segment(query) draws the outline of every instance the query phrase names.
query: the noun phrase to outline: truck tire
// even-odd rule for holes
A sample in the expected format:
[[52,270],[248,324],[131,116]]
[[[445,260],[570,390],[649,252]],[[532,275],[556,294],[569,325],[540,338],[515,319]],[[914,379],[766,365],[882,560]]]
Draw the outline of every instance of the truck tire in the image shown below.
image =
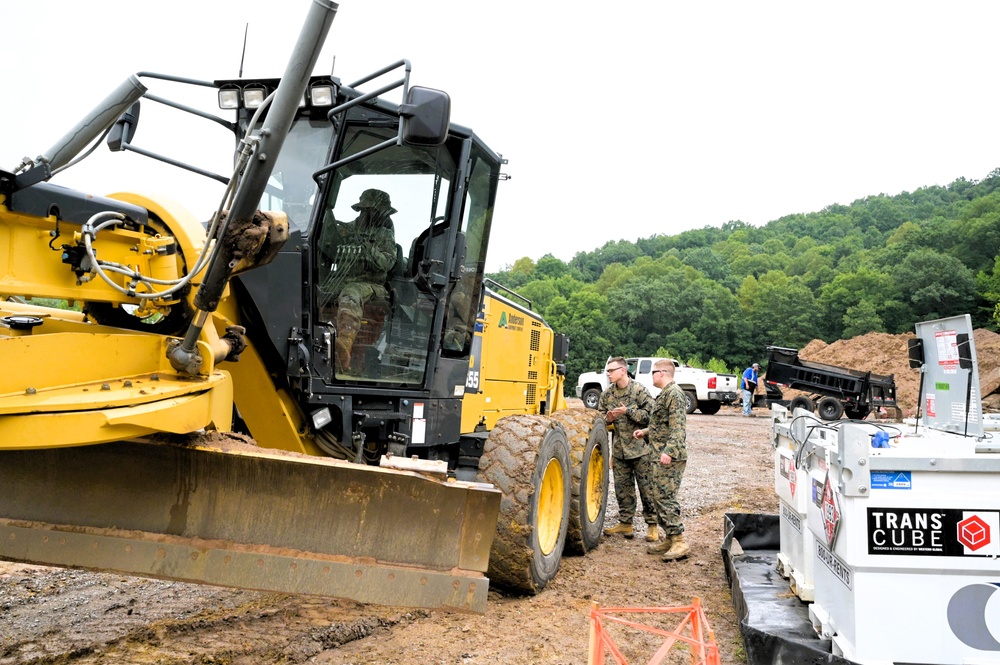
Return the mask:
[[844,407],[840,400],[833,397],[827,396],[820,399],[817,406],[817,412],[820,418],[827,421],[839,420],[844,415]]
[[863,420],[866,418],[870,411],[867,407],[860,407],[856,408],[848,407],[844,409],[848,418],[852,420]]
[[721,401],[717,400],[699,401],[699,410],[702,414],[711,415],[717,414],[721,407]]
[[687,398],[686,413],[691,415],[698,407],[698,400],[695,392],[691,390],[685,390],[684,393]]
[[601,539],[607,504],[610,473],[610,454],[608,434],[604,419],[597,413],[582,409],[567,409],[553,413],[552,418],[563,426],[569,442],[572,473],[569,521],[564,553],[574,555],[582,555],[596,548]]
[[502,418],[488,436],[480,462],[480,479],[499,488],[502,495],[496,535],[491,551],[488,573],[491,582],[513,591],[532,595],[541,591],[557,572],[564,547],[569,520],[571,473],[570,450],[563,427],[546,416],[519,415]]
[[804,409],[812,413],[815,409],[813,401],[808,397],[804,396],[798,396],[789,401],[788,410],[794,413],[795,409],[800,408]]
[[597,409],[602,391],[598,388],[591,387],[586,389],[582,394],[582,399],[586,408],[593,409]]

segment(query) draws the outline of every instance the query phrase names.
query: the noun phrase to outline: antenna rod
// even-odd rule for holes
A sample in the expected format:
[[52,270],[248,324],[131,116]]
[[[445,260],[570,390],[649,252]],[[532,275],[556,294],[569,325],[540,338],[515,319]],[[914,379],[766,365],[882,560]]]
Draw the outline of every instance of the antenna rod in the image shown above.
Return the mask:
[[247,43],[247,39],[249,23],[247,22],[245,29],[243,48],[241,56],[241,60],[239,69],[238,78],[242,78]]

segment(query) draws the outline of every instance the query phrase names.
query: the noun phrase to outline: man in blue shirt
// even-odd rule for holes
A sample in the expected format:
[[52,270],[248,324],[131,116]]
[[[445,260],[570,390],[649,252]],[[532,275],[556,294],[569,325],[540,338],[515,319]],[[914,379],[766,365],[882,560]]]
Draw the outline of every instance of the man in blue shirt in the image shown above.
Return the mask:
[[752,411],[753,396],[756,390],[759,377],[760,364],[754,363],[742,373],[741,388],[743,403],[742,416],[752,416]]

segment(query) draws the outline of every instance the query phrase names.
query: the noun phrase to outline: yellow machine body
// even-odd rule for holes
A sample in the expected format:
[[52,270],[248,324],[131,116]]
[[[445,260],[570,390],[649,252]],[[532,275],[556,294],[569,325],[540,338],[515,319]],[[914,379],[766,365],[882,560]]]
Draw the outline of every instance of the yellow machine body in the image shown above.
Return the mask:
[[470,378],[463,404],[462,432],[472,432],[478,428],[493,429],[501,418],[512,415],[547,415],[567,407],[563,393],[565,375],[559,372],[553,354],[556,333],[526,303],[522,304],[487,289],[483,299],[483,305],[477,325],[470,364]]
[[[197,344],[205,363],[196,377],[175,371],[165,355],[172,338],[160,334],[100,325],[81,312],[35,304],[40,298],[82,302],[132,302],[99,279],[79,281],[48,245],[54,235],[79,236],[80,225],[12,212],[0,196],[0,241],[9,249],[0,260],[8,278],[2,285],[0,340],[0,482],[6,497],[0,509],[0,559],[104,570],[262,590],[334,596],[375,603],[483,612],[486,604],[489,553],[499,509],[499,492],[487,486],[447,480],[445,475],[392,470],[321,458],[293,398],[275,384],[252,344],[224,371],[217,365],[219,340],[227,327],[240,324],[237,305],[228,289]],[[179,205],[132,194],[116,194],[113,198],[145,209],[169,235],[153,237],[121,228],[102,232],[93,245],[100,256],[167,279],[184,274],[183,256],[196,256],[206,244],[204,228]],[[252,447],[212,433],[231,430],[234,404],[257,436]],[[165,313],[186,303],[166,299],[155,303]],[[156,247],[178,248],[156,257]]]

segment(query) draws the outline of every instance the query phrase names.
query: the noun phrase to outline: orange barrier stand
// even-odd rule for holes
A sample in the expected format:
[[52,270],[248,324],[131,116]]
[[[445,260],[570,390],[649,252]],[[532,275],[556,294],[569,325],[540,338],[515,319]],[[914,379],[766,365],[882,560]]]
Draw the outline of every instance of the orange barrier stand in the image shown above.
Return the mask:
[[[605,625],[614,623],[659,635],[667,639],[649,660],[647,665],[660,665],[676,642],[681,642],[689,645],[692,665],[720,665],[720,657],[714,634],[709,625],[699,598],[695,597],[691,606],[670,608],[601,608],[595,601],[591,606],[590,636],[588,651],[588,665],[604,665],[606,652],[610,652],[618,665],[628,665],[627,661],[610,634],[606,632]],[[611,615],[614,614],[669,614],[684,614],[680,622],[672,632]]]

